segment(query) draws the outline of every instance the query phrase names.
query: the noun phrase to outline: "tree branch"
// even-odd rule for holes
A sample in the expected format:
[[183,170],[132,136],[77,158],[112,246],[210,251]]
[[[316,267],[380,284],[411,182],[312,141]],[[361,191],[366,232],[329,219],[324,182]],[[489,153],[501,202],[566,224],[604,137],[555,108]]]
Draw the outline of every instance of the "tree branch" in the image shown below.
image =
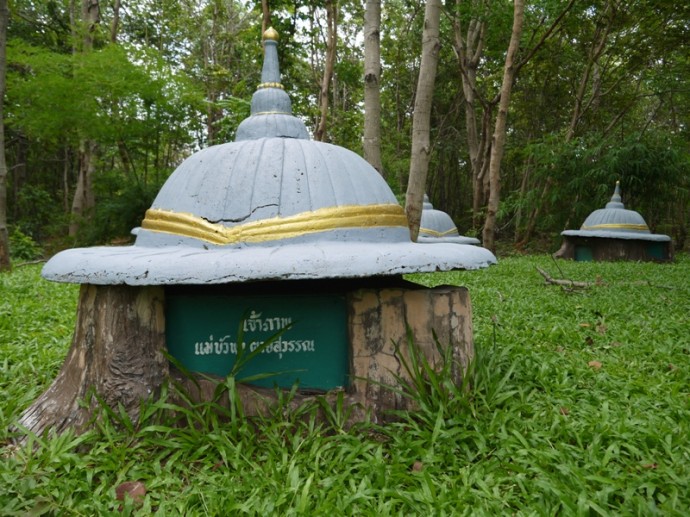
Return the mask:
[[544,277],[546,283],[550,284],[563,286],[571,288],[585,288],[590,287],[594,285],[600,285],[603,283],[599,281],[593,283],[589,282],[576,281],[565,279],[555,279],[550,276],[547,272],[540,268],[536,267],[537,271]]

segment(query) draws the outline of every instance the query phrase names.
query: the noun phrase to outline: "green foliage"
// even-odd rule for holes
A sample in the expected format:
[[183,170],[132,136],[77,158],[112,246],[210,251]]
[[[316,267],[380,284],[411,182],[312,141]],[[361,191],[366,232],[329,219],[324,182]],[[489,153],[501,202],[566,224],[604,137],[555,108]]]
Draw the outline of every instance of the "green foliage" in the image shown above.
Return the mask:
[[24,260],[28,261],[36,259],[43,255],[43,251],[39,245],[29,236],[25,234],[18,228],[14,227],[9,235],[10,252],[12,260]]
[[[663,133],[647,132],[643,134],[634,134],[622,140],[617,138],[595,141],[582,138],[574,138],[568,142],[560,135],[549,135],[522,148],[513,150],[507,162],[527,162],[527,169],[521,172],[529,175],[529,180],[533,186],[525,192],[517,191],[508,194],[502,207],[503,219],[508,220],[518,209],[526,212],[542,207],[542,213],[537,226],[543,232],[559,232],[567,228],[578,228],[591,211],[603,207],[610,200],[616,181],[621,181],[623,201],[628,209],[638,211],[652,229],[674,235],[681,233],[687,224],[687,210],[690,188],[690,149],[683,141]],[[543,197],[544,186],[550,180],[553,188],[547,189],[547,196]]]
[[130,48],[122,45],[109,45],[98,51],[65,55],[29,45],[19,40],[11,40],[8,44],[8,61],[11,66],[8,78],[8,94],[10,102],[6,115],[8,125],[21,129],[27,136],[49,141],[72,138],[74,143],[80,138],[90,138],[102,143],[116,142],[124,132],[132,139],[149,130],[146,126],[153,109],[163,117],[170,117],[178,107],[173,105],[176,100],[191,94],[186,82],[174,74],[160,59],[155,50]]
[[[319,424],[315,414],[325,409],[322,401],[291,409],[292,391],[285,392],[273,413],[254,421],[220,411],[217,403],[191,407],[175,385],[143,406],[139,422],[132,422],[120,409],[103,406],[96,429],[85,434],[33,437],[24,448],[10,445],[10,424],[55,376],[67,349],[74,319],[77,287],[40,281],[37,267],[24,267],[0,278],[0,314],[1,385],[0,425],[0,504],[6,514],[111,514],[121,508],[124,515],[180,515],[244,513],[255,515],[504,515],[611,515],[684,515],[690,507],[690,390],[690,348],[685,321],[690,309],[690,258],[681,254],[673,264],[554,262],[549,256],[509,257],[487,270],[413,275],[410,279],[429,285],[454,284],[467,286],[472,298],[476,357],[465,388],[449,384],[448,368],[430,371],[410,340],[408,368],[419,373],[408,395],[416,399],[420,408],[385,426],[367,424],[346,430],[342,405],[329,408],[329,422]],[[116,501],[115,488],[125,481],[142,481],[148,490],[141,504]],[[590,288],[575,291],[544,283],[535,266],[548,270],[553,277],[594,282]],[[229,385],[223,395],[232,398],[235,389]]]
[[133,182],[117,172],[99,174],[95,179],[95,193],[101,201],[96,206],[92,222],[85,228],[80,238],[80,244],[86,245],[125,239],[131,239],[131,230],[139,226],[163,182],[150,182],[146,184],[139,182]]
[[73,330],[78,286],[49,283],[39,277],[40,266],[15,267],[11,274],[0,274],[0,363],[0,389],[4,400],[0,408],[0,419],[2,426],[0,433],[0,443],[7,443],[10,423],[52,380],[57,373],[70,341]]
[[66,219],[64,215],[49,192],[39,186],[29,184],[23,187],[16,198],[16,209],[17,217],[13,224],[23,232],[39,243],[43,243],[49,235],[58,233],[63,229]]

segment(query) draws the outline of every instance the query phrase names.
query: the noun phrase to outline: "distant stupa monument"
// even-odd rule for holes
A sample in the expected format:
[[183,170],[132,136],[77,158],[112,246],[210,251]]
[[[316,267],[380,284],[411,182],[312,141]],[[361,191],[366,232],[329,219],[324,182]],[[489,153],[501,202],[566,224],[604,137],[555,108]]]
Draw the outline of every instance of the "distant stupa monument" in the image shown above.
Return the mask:
[[626,209],[622,201],[620,189],[620,182],[616,182],[614,194],[604,208],[593,211],[586,219],[579,230],[567,230],[560,233],[564,238],[561,248],[553,255],[558,258],[573,259],[577,261],[604,261],[627,260],[654,261],[672,261],[672,245],[670,236],[652,233],[644,219],[638,212]]

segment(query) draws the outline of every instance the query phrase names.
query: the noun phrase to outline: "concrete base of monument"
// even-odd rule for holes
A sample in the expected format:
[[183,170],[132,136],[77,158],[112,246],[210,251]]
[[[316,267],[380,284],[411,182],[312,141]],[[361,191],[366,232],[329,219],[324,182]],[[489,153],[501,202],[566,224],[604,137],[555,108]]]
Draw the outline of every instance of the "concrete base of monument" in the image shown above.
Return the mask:
[[[450,286],[426,288],[396,278],[368,279],[367,285],[355,282],[279,282],[289,291],[250,301],[243,313],[262,317],[265,331],[272,305],[299,292],[309,307],[311,292],[323,304],[332,299],[343,299],[342,305],[334,303],[335,311],[342,311],[343,328],[335,325],[335,334],[324,331],[311,336],[298,333],[309,332],[308,315],[314,313],[316,320],[329,323],[331,317],[310,309],[296,315],[290,330],[299,334],[271,339],[261,355],[265,360],[260,367],[281,371],[281,381],[273,386],[242,384],[242,375],[237,375],[239,393],[247,417],[266,413],[277,402],[279,389],[288,389],[302,378],[314,384],[303,388],[301,382],[291,404],[295,405],[318,395],[334,404],[340,399],[349,409],[352,422],[369,418],[380,423],[388,418],[391,410],[414,410],[414,402],[401,394],[401,385],[412,380],[403,363],[409,363],[408,328],[418,352],[435,368],[440,369],[444,363],[443,350],[450,347],[452,381],[459,386],[473,357],[472,316],[469,294],[465,288]],[[40,434],[49,429],[58,432],[71,428],[79,432],[91,425],[99,403],[123,408],[135,422],[138,418],[142,400],[157,397],[163,384],[170,379],[178,381],[195,401],[211,400],[221,376],[198,372],[187,378],[171,365],[167,357],[169,346],[180,336],[165,335],[179,330],[179,314],[170,310],[180,293],[174,289],[161,287],[103,286],[83,285],[80,292],[75,332],[70,350],[60,372],[52,384],[20,417],[19,425],[30,432]],[[189,356],[211,357],[210,364],[224,358],[231,361],[234,351],[250,344],[242,329],[242,323],[248,332],[261,328],[257,319],[250,325],[244,320],[234,331],[214,330],[216,337],[200,341],[190,333]],[[241,291],[248,288],[253,293],[270,291],[274,286],[267,284],[252,284],[239,288],[236,284],[219,287],[210,295],[225,301],[246,298]],[[304,368],[290,368],[285,372],[278,358],[297,352],[302,353]],[[204,293],[187,289],[181,296],[202,297],[195,301],[203,308],[208,301],[205,286]],[[338,365],[324,380],[317,371],[329,371],[331,356]],[[329,347],[328,354],[319,360],[317,352],[320,347]],[[201,328],[198,335],[209,335],[209,328]],[[290,307],[285,305],[284,316],[290,316]],[[304,331],[299,330],[300,321],[305,321]],[[184,363],[186,358],[183,353],[178,362]],[[273,319],[277,328],[282,320]]]
[[670,238],[666,240],[635,238],[636,234],[630,233],[624,238],[617,238],[597,236],[565,235],[560,249],[554,253],[554,257],[579,261],[643,261],[668,262],[673,260],[673,247]]

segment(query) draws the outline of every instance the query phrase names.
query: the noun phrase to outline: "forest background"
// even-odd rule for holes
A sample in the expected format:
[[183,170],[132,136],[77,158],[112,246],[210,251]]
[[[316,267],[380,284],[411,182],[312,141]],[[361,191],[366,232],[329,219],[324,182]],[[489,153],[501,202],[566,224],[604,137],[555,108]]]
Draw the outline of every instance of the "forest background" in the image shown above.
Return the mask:
[[[3,133],[5,161],[0,158],[0,231],[6,228],[13,259],[31,260],[69,246],[128,242],[164,181],[179,163],[197,149],[232,140],[238,123],[249,114],[250,97],[260,82],[262,51],[259,40],[268,23],[278,29],[282,81],[292,100],[294,113],[302,118],[315,137],[367,155],[365,89],[374,82],[380,128],[378,169],[402,201],[412,173],[413,123],[425,42],[431,42],[437,64],[429,114],[428,174],[423,186],[435,207],[450,214],[464,235],[482,236],[492,193],[489,168],[499,114],[505,115],[505,149],[499,162],[501,197],[496,199],[494,235],[498,243],[524,249],[555,250],[562,229],[578,228],[588,213],[604,205],[620,179],[626,207],[641,212],[653,232],[671,235],[677,250],[685,248],[690,209],[690,3],[673,0],[536,0],[525,5],[516,47],[508,53],[518,2],[479,0],[357,2],[353,1],[113,0],[1,0],[0,33],[6,44],[0,64],[4,73]],[[373,34],[380,45],[380,67],[365,73],[365,43]],[[437,37],[429,40],[429,5],[439,7]],[[512,87],[506,113],[500,100],[504,85]],[[379,25],[371,29],[371,5],[380,7]]]

